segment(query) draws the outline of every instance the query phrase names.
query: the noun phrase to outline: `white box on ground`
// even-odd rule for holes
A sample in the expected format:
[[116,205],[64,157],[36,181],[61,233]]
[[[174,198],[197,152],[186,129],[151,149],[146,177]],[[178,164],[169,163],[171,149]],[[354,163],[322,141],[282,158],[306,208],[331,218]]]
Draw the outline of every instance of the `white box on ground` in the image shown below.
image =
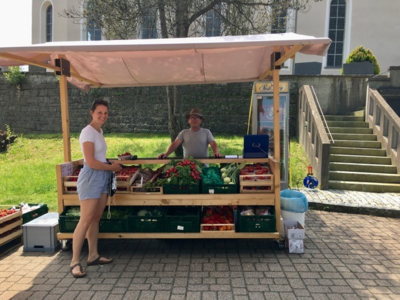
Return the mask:
[[288,249],[289,249],[289,253],[304,253],[304,244],[302,239],[287,239],[286,241]]
[[48,213],[41,216],[34,220],[22,225],[23,229],[24,251],[30,251],[34,252],[43,251],[49,251],[53,252],[60,244],[57,238],[57,233],[59,232],[59,228],[58,221],[59,217],[58,213]]
[[[301,224],[298,221],[284,220],[284,223],[286,238],[291,239],[296,239],[301,240],[305,238],[305,230]],[[292,229],[290,228],[295,227],[295,229]]]

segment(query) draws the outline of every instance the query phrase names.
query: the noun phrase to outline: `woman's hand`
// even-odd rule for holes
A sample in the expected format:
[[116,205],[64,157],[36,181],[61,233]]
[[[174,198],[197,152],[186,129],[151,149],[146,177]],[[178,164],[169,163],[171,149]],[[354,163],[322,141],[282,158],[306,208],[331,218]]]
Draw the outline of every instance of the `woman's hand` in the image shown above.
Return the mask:
[[118,172],[122,170],[122,166],[118,163],[115,162],[111,162],[111,171]]

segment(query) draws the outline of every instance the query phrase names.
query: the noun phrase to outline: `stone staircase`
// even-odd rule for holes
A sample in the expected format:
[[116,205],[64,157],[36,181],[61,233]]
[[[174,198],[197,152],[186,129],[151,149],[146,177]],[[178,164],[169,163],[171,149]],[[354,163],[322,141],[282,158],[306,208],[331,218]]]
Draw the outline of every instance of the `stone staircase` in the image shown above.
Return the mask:
[[329,115],[325,117],[334,141],[331,145],[330,152],[329,183],[329,189],[349,190],[371,192],[389,192],[400,193],[400,176],[397,172],[397,167],[391,164],[391,158],[386,156],[386,151],[382,149],[381,144],[370,128],[362,115],[346,116],[337,116]]

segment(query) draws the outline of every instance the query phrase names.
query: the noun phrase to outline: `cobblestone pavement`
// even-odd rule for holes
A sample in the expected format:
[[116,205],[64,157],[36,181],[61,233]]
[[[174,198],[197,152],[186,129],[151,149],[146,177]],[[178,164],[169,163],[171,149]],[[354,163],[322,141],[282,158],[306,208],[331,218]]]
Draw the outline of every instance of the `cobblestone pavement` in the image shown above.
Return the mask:
[[[71,253],[67,251],[58,251],[54,253],[24,252],[22,246],[0,256],[0,299],[159,299],[163,300],[182,299],[219,299],[255,300],[265,299],[400,299],[400,219],[354,214],[309,210],[306,214],[305,254],[290,254],[285,250],[279,250],[276,242],[269,240],[212,240],[208,239],[194,240],[144,240],[100,240],[101,254],[112,256],[116,260],[113,264],[101,266],[87,267],[88,277],[75,280],[69,273]],[[82,257],[83,265],[86,270],[86,247]]]
[[400,194],[394,193],[374,193],[340,190],[329,190],[307,189],[300,189],[301,192],[305,194],[308,200],[310,208],[322,210],[342,212],[367,214],[379,216],[392,217],[400,218]]

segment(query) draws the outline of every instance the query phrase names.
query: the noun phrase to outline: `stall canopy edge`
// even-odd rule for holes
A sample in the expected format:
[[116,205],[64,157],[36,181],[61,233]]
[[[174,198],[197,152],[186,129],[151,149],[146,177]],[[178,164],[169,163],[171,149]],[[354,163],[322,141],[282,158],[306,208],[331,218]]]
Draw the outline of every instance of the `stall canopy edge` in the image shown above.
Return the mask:
[[67,81],[79,88],[86,91],[93,87],[120,87],[153,86],[246,82],[272,78],[271,55],[277,47],[281,55],[281,59],[275,63],[280,66],[286,60],[294,57],[297,52],[314,55],[325,55],[331,42],[330,38],[319,38],[291,33],[273,34],[238,36],[186,38],[105,41],[55,42],[25,46],[11,47],[0,47],[0,66],[33,65],[46,68],[55,71],[60,71],[55,59],[62,58],[70,62],[71,71]]

